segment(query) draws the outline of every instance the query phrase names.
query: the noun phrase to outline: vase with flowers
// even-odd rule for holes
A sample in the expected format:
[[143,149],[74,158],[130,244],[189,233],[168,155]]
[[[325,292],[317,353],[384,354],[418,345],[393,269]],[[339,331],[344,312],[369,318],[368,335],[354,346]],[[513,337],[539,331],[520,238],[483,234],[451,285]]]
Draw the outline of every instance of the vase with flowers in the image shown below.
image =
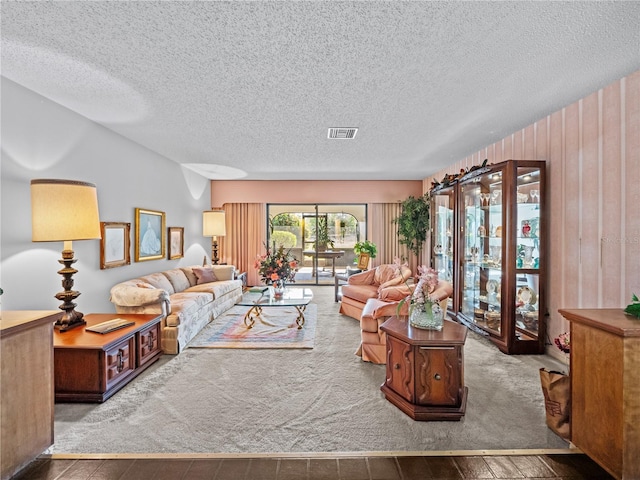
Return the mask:
[[[440,305],[439,300],[432,297],[431,295],[438,285],[438,271],[423,265],[418,267],[417,283],[409,299],[409,321],[412,326],[423,329],[434,330],[440,331],[443,327],[444,313]],[[400,303],[402,304],[407,298]]]
[[290,252],[290,250],[281,245],[277,249],[274,242],[273,249],[267,247],[265,255],[259,255],[253,265],[257,269],[262,281],[266,284],[273,286],[274,298],[282,298],[286,286],[286,282],[295,282],[295,276],[298,266],[298,261]]

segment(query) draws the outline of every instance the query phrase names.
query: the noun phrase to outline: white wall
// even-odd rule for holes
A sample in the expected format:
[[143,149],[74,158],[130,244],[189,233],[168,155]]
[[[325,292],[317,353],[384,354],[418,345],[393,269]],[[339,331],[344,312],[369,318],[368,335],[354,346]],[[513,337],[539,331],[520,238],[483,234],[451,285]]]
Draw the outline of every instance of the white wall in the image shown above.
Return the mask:
[[[202,236],[201,212],[210,208],[210,188],[208,180],[149,150],[7,79],[2,76],[1,161],[0,177],[1,215],[0,285],[5,291],[1,298],[2,310],[46,309],[55,311],[60,303],[54,296],[62,290],[59,259],[61,258],[62,242],[32,243],[31,238],[30,181],[35,178],[60,178],[87,181],[97,185],[101,221],[131,222],[131,265],[100,270],[100,240],[77,241],[72,244],[77,259],[74,289],[81,292],[77,309],[83,313],[115,311],[109,300],[109,289],[120,281],[179,266],[201,264],[205,255],[210,256],[210,239]],[[166,212],[166,226],[185,227],[185,257],[177,260],[134,261],[135,207]]]

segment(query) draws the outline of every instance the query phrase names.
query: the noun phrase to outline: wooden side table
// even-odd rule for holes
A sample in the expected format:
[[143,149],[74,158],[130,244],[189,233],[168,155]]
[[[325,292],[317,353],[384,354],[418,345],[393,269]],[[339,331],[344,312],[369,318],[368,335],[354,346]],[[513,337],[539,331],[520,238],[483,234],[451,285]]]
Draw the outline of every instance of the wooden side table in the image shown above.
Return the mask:
[[571,379],[571,442],[617,479],[640,479],[640,320],[624,314],[623,309],[560,309],[560,314],[570,321],[571,335],[570,375]]
[[89,314],[84,317],[87,323],[87,327],[116,318],[120,318],[133,321],[134,325],[103,334],[86,331],[83,326],[64,332],[54,332],[54,358],[55,400],[59,402],[103,402],[114,394],[159,359],[162,352],[160,344],[162,315],[150,314]]
[[426,421],[458,421],[465,414],[468,390],[464,385],[464,371],[463,350],[467,332],[466,327],[445,319],[442,331],[419,329],[411,326],[406,317],[391,317],[379,327],[386,333],[387,358],[385,383],[380,387],[386,398],[406,414],[415,420]]

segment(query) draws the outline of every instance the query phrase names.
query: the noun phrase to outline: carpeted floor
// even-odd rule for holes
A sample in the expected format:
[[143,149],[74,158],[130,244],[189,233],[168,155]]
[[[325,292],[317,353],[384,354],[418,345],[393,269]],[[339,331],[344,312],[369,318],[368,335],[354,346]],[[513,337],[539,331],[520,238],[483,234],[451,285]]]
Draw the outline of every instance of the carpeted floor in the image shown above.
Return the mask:
[[460,422],[414,422],[385,399],[379,389],[385,375],[385,366],[363,362],[353,354],[359,343],[359,325],[355,320],[338,314],[338,304],[333,303],[333,287],[314,287],[318,320],[314,349],[188,349],[176,356],[164,356],[157,364],[103,404],[56,404],[55,441],[51,453],[260,453],[381,452],[565,448],[569,445],[546,427],[543,400],[539,379],[539,368],[562,368],[557,362],[548,356],[506,356],[485,339],[470,332],[465,347],[465,384],[470,388],[466,414]]

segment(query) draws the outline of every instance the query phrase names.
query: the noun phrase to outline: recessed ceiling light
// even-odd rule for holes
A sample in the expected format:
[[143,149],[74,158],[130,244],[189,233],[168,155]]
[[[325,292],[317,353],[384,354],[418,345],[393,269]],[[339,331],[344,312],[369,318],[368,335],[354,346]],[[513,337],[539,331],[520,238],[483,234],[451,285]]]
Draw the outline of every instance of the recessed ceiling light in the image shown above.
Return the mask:
[[352,127],[330,127],[328,130],[328,139],[351,139],[355,138],[358,128]]

